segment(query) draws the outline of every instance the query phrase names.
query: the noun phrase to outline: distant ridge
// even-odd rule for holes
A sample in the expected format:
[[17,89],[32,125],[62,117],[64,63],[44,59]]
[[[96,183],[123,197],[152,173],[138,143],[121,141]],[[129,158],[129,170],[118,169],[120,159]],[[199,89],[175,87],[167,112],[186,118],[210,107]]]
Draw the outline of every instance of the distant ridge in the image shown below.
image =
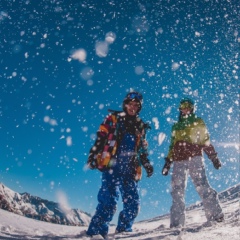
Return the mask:
[[[219,193],[218,194],[219,199],[220,203],[222,203],[233,200],[238,200],[240,197],[240,183],[237,184]],[[200,207],[202,207],[202,202],[198,202],[200,203],[193,204],[187,207],[186,206],[186,211],[190,211],[196,209]],[[149,222],[153,222],[161,219],[168,218],[169,218],[169,213],[166,214],[152,218],[153,219],[146,220]],[[145,220],[141,220],[143,221],[139,221],[139,223],[142,222],[147,221]],[[238,211],[237,214],[239,214]]]
[[[240,192],[240,183],[238,184],[237,184],[219,193],[218,192],[218,197],[220,202],[225,202],[229,200],[236,199],[234,198],[239,198]],[[200,206],[202,206],[202,202],[198,203],[200,204],[196,204],[190,205],[190,206],[185,209],[187,210],[191,210],[196,208]]]
[[38,220],[48,222],[59,224],[75,226],[86,226],[89,224],[91,216],[89,214],[77,209],[62,209],[59,204],[52,201],[45,200],[40,198],[41,197],[32,196],[28,193],[19,193],[15,192],[4,185],[4,184],[0,183],[0,208],[17,214]]

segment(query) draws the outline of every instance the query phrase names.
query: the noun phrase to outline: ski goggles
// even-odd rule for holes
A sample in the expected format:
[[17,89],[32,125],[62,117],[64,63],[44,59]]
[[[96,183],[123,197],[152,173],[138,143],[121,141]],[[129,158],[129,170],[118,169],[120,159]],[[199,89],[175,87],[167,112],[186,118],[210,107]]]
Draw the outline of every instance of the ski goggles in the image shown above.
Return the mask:
[[143,97],[140,93],[134,92],[127,94],[126,98],[129,99],[136,99],[140,101],[144,100],[143,99]]
[[179,108],[180,110],[185,109],[189,108],[187,109],[193,109],[193,105],[191,103],[187,102],[184,102],[180,104]]

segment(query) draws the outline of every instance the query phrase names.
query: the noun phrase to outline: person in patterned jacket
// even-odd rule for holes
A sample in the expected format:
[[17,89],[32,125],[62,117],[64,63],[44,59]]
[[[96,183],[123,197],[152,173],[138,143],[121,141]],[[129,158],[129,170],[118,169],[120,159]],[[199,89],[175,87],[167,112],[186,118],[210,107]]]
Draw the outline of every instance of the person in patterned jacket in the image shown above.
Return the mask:
[[185,202],[184,197],[188,174],[191,176],[195,187],[202,201],[206,217],[208,221],[223,221],[224,217],[222,210],[219,203],[217,193],[214,189],[210,187],[205,171],[203,156],[203,151],[212,162],[215,168],[218,169],[221,167],[221,163],[218,158],[217,153],[210,141],[209,133],[203,120],[195,115],[194,110],[194,103],[190,98],[185,98],[181,100],[179,108],[180,113],[178,122],[173,125],[172,130],[171,140],[167,157],[165,158],[165,162],[162,173],[165,177],[167,175],[173,162],[173,169],[171,182],[172,190],[171,194],[172,196],[172,206],[170,212],[170,227],[184,227],[185,223]]
[[105,237],[108,233],[109,224],[112,219],[117,207],[117,202],[119,198],[119,189],[122,197],[123,209],[119,215],[116,232],[132,231],[132,226],[138,214],[140,206],[138,187],[138,182],[141,178],[142,174],[142,165],[150,178],[153,173],[153,167],[148,158],[148,153],[146,137],[146,130],[150,127],[139,118],[139,113],[142,107],[143,99],[142,95],[137,92],[129,92],[126,96],[123,102],[123,111],[112,111],[105,119],[99,128],[94,146],[91,148],[87,162],[89,169],[99,169],[102,173],[102,184],[98,194],[98,205],[95,213],[91,220],[86,235],[91,236],[99,234]]

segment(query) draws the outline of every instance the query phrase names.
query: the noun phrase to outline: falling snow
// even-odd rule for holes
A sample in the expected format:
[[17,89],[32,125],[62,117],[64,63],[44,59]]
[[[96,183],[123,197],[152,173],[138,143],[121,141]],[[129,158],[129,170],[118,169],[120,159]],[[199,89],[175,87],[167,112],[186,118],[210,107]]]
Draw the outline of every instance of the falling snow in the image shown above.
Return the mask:
[[[127,1],[73,1],[51,0],[35,1],[23,0],[0,3],[1,42],[0,47],[1,61],[0,132],[2,137],[0,181],[17,191],[29,192],[47,199],[54,199],[56,191],[63,190],[69,200],[69,205],[93,213],[97,203],[97,193],[100,186],[100,173],[96,171],[88,171],[85,165],[89,151],[94,142],[99,125],[108,113],[108,109],[121,110],[124,96],[130,90],[140,91],[144,96],[141,118],[152,126],[147,133],[150,157],[156,171],[151,179],[147,179],[145,175],[139,184],[142,191],[141,201],[142,205],[138,220],[151,218],[168,212],[171,204],[170,187],[170,178],[165,178],[160,174],[168,149],[172,124],[177,121],[179,102],[182,97],[188,96],[196,101],[196,114],[204,119],[209,130],[212,142],[223,165],[221,170],[215,171],[211,163],[206,157],[205,162],[211,185],[219,192],[239,182],[239,95],[238,90],[239,68],[239,53],[238,4],[237,0],[227,1],[151,1],[147,3],[139,0]],[[187,205],[200,201],[190,181],[186,196]]]

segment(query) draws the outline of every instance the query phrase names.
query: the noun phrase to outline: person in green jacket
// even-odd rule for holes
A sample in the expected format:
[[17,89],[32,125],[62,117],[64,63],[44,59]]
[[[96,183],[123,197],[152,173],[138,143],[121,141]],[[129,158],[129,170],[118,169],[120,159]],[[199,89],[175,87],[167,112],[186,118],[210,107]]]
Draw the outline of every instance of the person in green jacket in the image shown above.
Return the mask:
[[213,146],[210,141],[209,133],[203,120],[195,115],[194,110],[194,101],[188,98],[185,98],[180,101],[179,112],[180,110],[179,120],[173,126],[171,140],[167,157],[165,159],[165,163],[162,170],[162,175],[167,176],[171,166],[173,163],[173,169],[171,182],[172,190],[171,194],[172,196],[172,204],[170,212],[170,227],[185,227],[185,202],[184,197],[188,175],[190,175],[193,181],[195,187],[202,201],[206,217],[208,221],[215,221],[220,222],[224,220],[224,215],[220,206],[217,193],[209,184],[206,174],[204,165],[203,152],[205,153],[212,162],[215,168],[218,169],[221,167],[221,163]]

